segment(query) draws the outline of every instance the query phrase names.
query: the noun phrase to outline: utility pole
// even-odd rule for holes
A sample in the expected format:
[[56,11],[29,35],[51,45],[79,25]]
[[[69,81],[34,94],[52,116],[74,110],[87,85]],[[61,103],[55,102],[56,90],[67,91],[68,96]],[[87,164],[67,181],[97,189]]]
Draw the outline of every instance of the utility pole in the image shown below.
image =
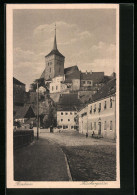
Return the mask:
[[39,138],[39,96],[38,85],[38,81],[37,83],[37,141]]

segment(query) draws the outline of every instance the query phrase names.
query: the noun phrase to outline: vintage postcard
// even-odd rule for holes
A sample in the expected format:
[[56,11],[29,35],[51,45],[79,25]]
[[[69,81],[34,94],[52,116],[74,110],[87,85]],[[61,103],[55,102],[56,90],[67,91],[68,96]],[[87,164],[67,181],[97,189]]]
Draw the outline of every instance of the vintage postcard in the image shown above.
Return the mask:
[[7,188],[120,188],[120,178],[119,125],[119,4],[6,4],[6,77],[7,91],[6,106],[7,110],[6,147],[6,179]]

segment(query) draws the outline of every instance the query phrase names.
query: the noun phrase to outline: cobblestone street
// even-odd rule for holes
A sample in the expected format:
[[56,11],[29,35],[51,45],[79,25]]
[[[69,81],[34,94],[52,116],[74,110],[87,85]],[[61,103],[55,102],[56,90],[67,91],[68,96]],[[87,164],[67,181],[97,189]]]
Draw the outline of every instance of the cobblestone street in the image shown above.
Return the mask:
[[114,143],[109,140],[98,139],[94,139],[90,137],[86,138],[84,134],[80,134],[76,131],[65,131],[67,132],[55,133],[43,133],[39,134],[44,138],[44,137],[49,140],[51,140],[59,144],[62,148],[67,157],[70,170],[73,181],[115,181],[116,179],[116,144]]
[[[86,138],[85,135],[80,134],[76,131],[72,131],[57,133],[49,133],[48,130],[44,130],[39,134],[40,138],[39,141],[35,141],[32,145],[22,148],[15,150],[15,167],[15,180],[32,181],[69,181],[72,176],[72,181],[112,181],[116,180],[116,150],[115,143],[101,139],[94,139],[90,137]],[[36,130],[35,133],[36,136]]]

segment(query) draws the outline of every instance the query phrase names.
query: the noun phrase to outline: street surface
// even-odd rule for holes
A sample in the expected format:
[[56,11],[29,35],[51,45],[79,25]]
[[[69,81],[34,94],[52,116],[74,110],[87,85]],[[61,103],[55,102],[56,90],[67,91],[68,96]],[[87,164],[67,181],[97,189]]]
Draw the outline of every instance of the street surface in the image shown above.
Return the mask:
[[[71,177],[73,181],[112,181],[116,180],[116,144],[107,140],[99,139],[94,139],[90,137],[86,138],[85,135],[80,134],[76,131],[69,131],[58,133],[49,133],[49,130],[42,130],[39,134],[40,139],[29,146],[15,150],[15,179],[22,181],[71,181]],[[36,128],[35,130],[35,137],[36,135]]]

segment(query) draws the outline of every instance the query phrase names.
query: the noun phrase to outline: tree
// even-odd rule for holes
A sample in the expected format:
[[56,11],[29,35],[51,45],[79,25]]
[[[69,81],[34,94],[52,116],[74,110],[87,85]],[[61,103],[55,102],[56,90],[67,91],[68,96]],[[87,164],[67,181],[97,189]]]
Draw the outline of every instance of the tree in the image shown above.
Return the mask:
[[44,84],[46,83],[45,82],[44,78],[39,78],[41,79],[35,79],[31,85],[30,84],[31,91],[36,91],[37,87],[37,83],[38,83],[38,87],[42,87],[41,86],[45,87],[47,92],[49,92],[49,83]]

